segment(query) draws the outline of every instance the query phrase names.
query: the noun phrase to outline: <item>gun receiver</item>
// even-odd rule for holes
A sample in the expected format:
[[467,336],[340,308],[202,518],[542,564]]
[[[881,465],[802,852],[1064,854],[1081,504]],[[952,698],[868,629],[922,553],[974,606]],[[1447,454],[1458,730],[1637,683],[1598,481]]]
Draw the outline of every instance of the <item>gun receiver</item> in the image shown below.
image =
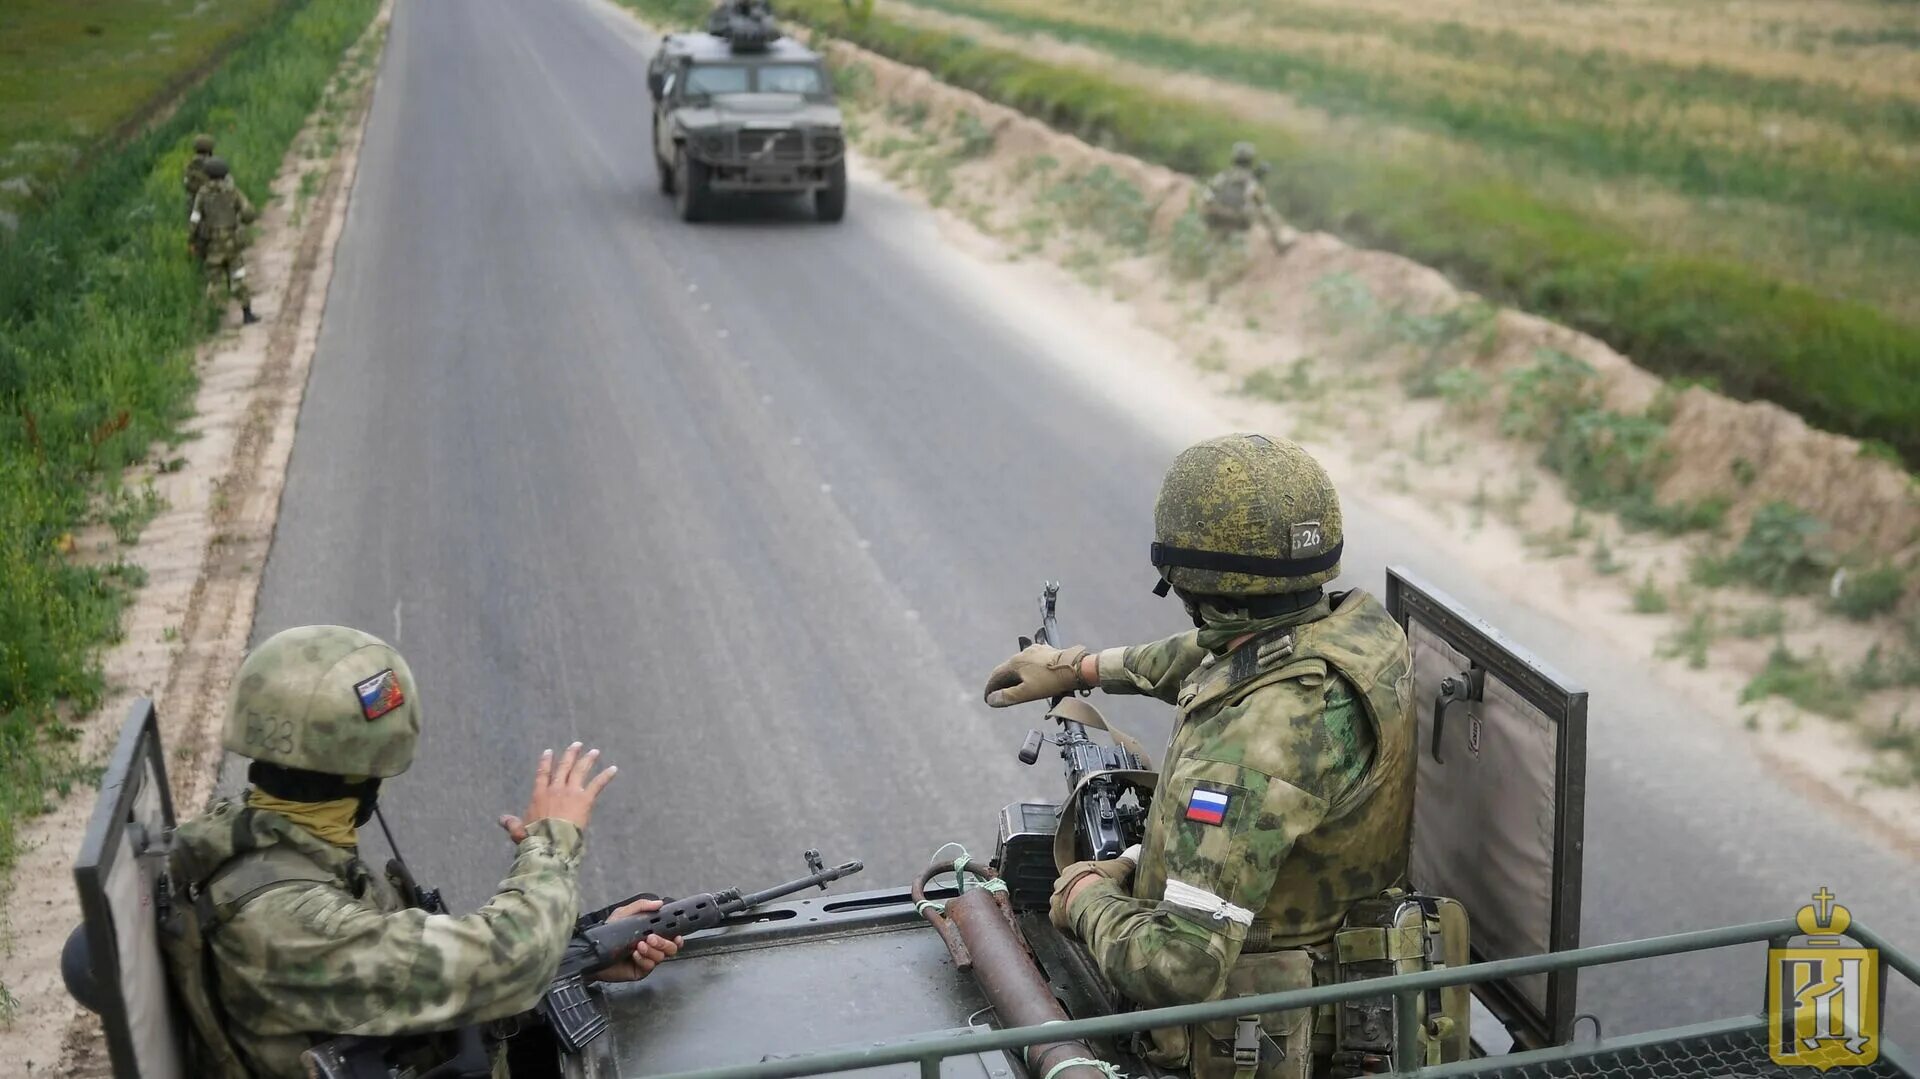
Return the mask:
[[852,861],[830,868],[824,867],[817,851],[805,852],[812,874],[771,888],[743,895],[738,888],[699,894],[668,902],[654,912],[627,918],[611,918],[612,911],[647,895],[638,895],[581,918],[540,1008],[565,1052],[577,1053],[601,1034],[609,1024],[604,1012],[585,989],[585,975],[619,960],[651,934],[669,938],[721,926],[730,917],[811,887],[825,888],[829,883],[864,870],[862,861]]
[[[1146,809],[1136,800],[1131,804],[1121,804],[1126,787],[1103,773],[1147,769],[1147,764],[1124,747],[1095,742],[1084,724],[1058,715],[1057,708],[1067,695],[1053,698],[1049,708],[1060,725],[1060,732],[1051,738],[1039,731],[1030,731],[1018,757],[1029,766],[1037,761],[1042,743],[1051,741],[1059,747],[1064,764],[1069,795],[1085,782],[1087,787],[1077,804],[1079,830],[1076,839],[1077,854],[1080,859],[1104,860],[1119,857],[1144,831]],[[1039,599],[1041,623],[1032,638],[1021,638],[1022,649],[1034,642],[1060,648],[1062,640],[1057,623],[1058,582],[1047,581]]]

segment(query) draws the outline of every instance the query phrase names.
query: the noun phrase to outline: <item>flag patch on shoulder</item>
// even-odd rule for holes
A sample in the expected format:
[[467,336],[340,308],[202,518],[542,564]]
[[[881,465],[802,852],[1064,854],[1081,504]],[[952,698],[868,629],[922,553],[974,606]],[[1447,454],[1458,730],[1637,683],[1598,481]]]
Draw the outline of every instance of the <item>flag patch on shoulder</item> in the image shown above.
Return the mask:
[[1191,792],[1184,819],[1211,825],[1219,825],[1223,823],[1229,804],[1230,796],[1225,793],[1197,788]]
[[405,699],[396,675],[392,669],[386,669],[354,685],[364,714],[368,721],[376,720],[402,705]]

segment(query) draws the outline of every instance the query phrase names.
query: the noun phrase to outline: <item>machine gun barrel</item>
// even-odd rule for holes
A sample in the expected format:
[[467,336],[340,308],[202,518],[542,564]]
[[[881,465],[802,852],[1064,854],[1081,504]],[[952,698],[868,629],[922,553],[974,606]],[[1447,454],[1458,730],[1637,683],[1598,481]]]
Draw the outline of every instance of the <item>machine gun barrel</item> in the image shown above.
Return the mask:
[[594,970],[611,963],[651,934],[669,938],[720,926],[726,918],[812,887],[824,887],[829,883],[864,870],[864,863],[857,860],[821,870],[801,878],[743,896],[737,888],[699,894],[668,902],[655,911],[633,917],[604,920],[579,932],[564,953],[557,977]]
[[585,976],[620,959],[651,934],[670,938],[724,925],[728,917],[811,887],[820,887],[863,870],[863,862],[855,860],[830,868],[822,866],[817,852],[809,850],[806,857],[813,872],[804,877],[743,896],[738,888],[699,894],[671,901],[651,913],[616,919],[611,913],[642,895],[582,917],[539,1008],[564,1052],[577,1053],[603,1033],[608,1024],[604,1010],[585,991]]
[[[1108,746],[1094,740],[1084,724],[1055,714],[1061,730],[1053,740],[1060,747],[1069,791],[1077,790],[1085,776],[1094,775],[1079,803],[1078,853],[1082,859],[1103,860],[1119,857],[1128,847],[1128,827],[1120,806],[1121,786],[1110,779],[1100,778],[1099,773],[1118,770],[1142,770],[1147,766],[1133,754],[1120,746]],[[1032,641],[1060,648],[1061,637],[1057,622],[1058,582],[1048,581],[1044,585],[1039,601],[1041,621]],[[1031,736],[1020,756],[1023,762],[1031,764],[1037,759],[1039,745]],[[1063,694],[1051,700],[1050,711],[1056,709],[1067,696]]]

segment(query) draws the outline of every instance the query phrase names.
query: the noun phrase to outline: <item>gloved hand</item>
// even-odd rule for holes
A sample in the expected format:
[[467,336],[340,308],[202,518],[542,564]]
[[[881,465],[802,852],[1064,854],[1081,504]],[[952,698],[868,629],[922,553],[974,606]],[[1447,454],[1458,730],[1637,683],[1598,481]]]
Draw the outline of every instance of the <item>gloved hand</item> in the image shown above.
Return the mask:
[[1106,879],[1125,889],[1129,883],[1138,863],[1139,849],[1137,845],[1131,847],[1118,858],[1101,861],[1082,861],[1071,864],[1057,877],[1049,903],[1049,916],[1054,925],[1064,931],[1070,931],[1072,927],[1068,912],[1069,902],[1077,883],[1090,876]]
[[994,669],[986,683],[985,702],[991,707],[1002,707],[1060,696],[1076,690],[1091,688],[1081,677],[1080,664],[1089,653],[1087,648],[1079,646],[1063,650],[1039,644],[1029,646]]

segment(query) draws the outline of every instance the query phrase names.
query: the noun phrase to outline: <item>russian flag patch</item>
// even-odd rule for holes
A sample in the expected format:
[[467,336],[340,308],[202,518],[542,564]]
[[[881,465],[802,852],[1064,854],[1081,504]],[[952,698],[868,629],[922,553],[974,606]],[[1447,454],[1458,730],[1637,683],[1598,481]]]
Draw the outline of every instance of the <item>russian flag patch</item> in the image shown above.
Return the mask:
[[387,669],[354,685],[360,702],[363,714],[368,721],[374,721],[398,708],[406,699],[393,669]]
[[1229,804],[1230,798],[1227,793],[1196,788],[1190,794],[1185,816],[1186,820],[1212,825],[1219,825],[1223,823]]

